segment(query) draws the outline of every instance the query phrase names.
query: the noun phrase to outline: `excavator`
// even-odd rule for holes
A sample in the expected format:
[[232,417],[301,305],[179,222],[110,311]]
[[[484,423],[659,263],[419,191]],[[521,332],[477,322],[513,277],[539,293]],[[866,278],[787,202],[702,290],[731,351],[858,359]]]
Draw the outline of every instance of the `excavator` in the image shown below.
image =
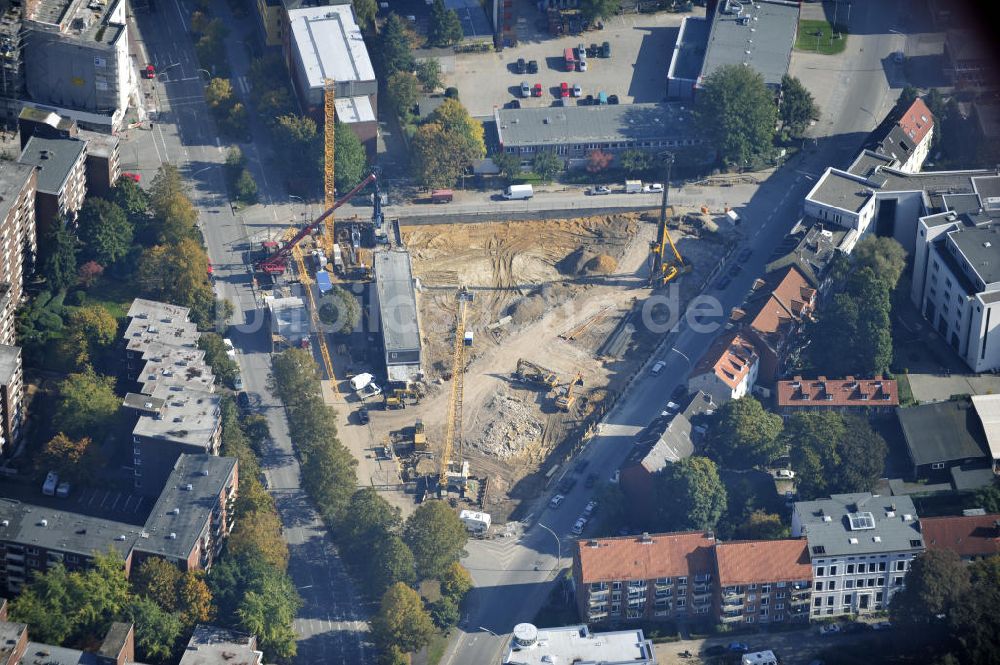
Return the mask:
[[558,383],[558,376],[553,372],[536,364],[524,359],[518,359],[517,366],[515,372],[515,378],[521,381],[532,384],[542,388],[549,389],[555,387]]
[[[672,159],[668,164],[667,176],[663,190],[656,239],[650,243],[650,262],[649,285],[655,288],[664,286],[680,275],[691,271],[691,266],[684,261],[677,248],[670,237],[667,226],[667,204],[669,188],[669,167],[672,163]],[[672,252],[673,259],[666,254],[668,245]]]
[[583,385],[583,378],[581,373],[578,373],[574,379],[568,385],[564,394],[558,396],[555,400],[555,404],[560,410],[568,412],[572,407],[575,401],[576,397],[574,393],[574,388],[578,385]]

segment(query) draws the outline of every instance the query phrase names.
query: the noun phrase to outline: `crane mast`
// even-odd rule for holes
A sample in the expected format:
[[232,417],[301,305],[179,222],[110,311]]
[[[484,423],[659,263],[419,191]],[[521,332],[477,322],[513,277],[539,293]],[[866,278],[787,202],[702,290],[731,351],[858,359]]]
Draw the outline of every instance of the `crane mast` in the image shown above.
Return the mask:
[[473,299],[473,294],[463,287],[457,293],[458,307],[456,315],[456,326],[452,362],[452,383],[440,466],[439,491],[441,495],[447,494],[448,485],[448,471],[456,441],[458,446],[458,464],[461,474],[462,460],[462,407],[464,384],[465,360],[465,333],[468,305]]

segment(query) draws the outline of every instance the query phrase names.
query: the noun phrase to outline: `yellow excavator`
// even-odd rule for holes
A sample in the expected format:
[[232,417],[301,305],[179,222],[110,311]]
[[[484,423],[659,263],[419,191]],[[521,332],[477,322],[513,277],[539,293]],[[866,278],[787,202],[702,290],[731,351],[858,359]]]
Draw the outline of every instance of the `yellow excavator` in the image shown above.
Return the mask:
[[576,397],[574,393],[574,388],[578,385],[583,385],[583,378],[581,373],[578,373],[574,379],[568,385],[564,394],[558,396],[555,401],[555,405],[561,410],[567,412],[571,409]]
[[[672,161],[672,156],[667,163],[667,177],[664,183],[656,239],[650,243],[650,262],[649,285],[655,288],[664,286],[680,275],[691,271],[691,266],[686,264],[672,240],[669,234],[667,226],[667,204],[669,188],[670,168]],[[666,254],[668,245],[672,252],[673,259]]]
[[515,372],[515,376],[518,380],[533,384],[550,390],[558,384],[558,376],[553,372],[536,364],[524,359],[518,359],[517,366]]

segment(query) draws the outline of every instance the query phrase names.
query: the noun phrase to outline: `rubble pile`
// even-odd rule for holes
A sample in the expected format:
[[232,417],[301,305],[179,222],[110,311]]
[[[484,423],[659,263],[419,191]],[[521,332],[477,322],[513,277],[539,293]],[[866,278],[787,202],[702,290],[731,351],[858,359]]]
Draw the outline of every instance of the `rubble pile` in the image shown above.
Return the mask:
[[490,418],[483,427],[481,435],[467,442],[475,449],[485,454],[503,461],[516,457],[522,453],[530,446],[541,440],[544,428],[542,422],[536,418],[530,406],[502,389],[492,395],[482,412],[490,414]]

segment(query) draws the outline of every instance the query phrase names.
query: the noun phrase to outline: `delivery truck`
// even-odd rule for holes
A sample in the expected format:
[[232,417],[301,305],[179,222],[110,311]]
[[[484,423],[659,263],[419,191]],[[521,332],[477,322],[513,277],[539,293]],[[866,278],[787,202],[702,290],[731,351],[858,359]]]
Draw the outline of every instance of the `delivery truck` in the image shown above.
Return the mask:
[[625,180],[625,192],[630,194],[633,193],[640,193],[642,190],[642,180]]
[[508,200],[516,200],[529,199],[533,197],[533,186],[530,184],[520,184],[516,185],[510,185],[506,190],[503,197]]

